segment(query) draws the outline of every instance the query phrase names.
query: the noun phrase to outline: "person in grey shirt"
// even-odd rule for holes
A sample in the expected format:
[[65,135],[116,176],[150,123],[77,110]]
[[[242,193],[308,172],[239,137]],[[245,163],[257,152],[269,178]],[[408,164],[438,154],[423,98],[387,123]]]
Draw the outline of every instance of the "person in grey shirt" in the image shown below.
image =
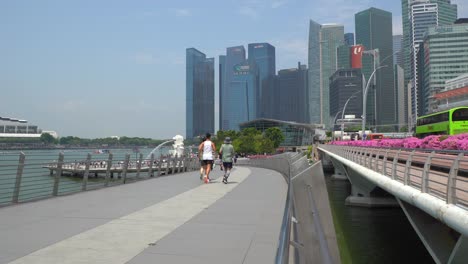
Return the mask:
[[226,184],[227,184],[228,177],[229,178],[233,163],[234,152],[234,148],[232,144],[231,145],[231,141],[230,137],[226,137],[220,149],[219,153],[222,154],[222,159],[224,170],[224,176],[222,182]]

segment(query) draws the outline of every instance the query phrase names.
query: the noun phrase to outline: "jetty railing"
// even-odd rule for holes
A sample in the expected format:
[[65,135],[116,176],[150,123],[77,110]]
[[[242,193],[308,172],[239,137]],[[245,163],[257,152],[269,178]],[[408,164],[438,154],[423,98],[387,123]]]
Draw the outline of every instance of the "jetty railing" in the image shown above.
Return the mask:
[[130,154],[123,152],[100,154],[93,154],[80,151],[65,151],[53,156],[50,151],[36,151],[28,154],[0,153],[0,206],[7,205],[90,190],[124,184],[166,175],[179,173],[198,169],[198,158],[185,156],[179,157],[166,157],[156,158],[153,153],[148,159],[144,159],[142,154]]
[[[241,160],[240,165],[244,165],[271,169],[280,172],[288,183],[288,187],[279,240],[275,260],[275,264],[298,263],[340,263],[339,253],[336,239],[336,235],[333,223],[321,162],[317,162],[310,166],[305,155],[298,153],[286,153],[266,158]],[[291,248],[294,250],[290,253]]]

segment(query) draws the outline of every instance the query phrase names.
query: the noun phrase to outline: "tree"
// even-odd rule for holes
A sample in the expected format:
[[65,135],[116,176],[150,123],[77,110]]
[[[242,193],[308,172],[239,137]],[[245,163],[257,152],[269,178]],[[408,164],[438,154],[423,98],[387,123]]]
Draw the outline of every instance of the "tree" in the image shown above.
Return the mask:
[[266,129],[264,133],[265,138],[269,139],[273,144],[274,149],[275,148],[278,148],[280,144],[284,141],[285,137],[282,131],[277,127],[273,127]]
[[51,135],[48,133],[42,133],[40,137],[41,142],[45,143],[46,144],[51,144],[55,143],[55,138]]

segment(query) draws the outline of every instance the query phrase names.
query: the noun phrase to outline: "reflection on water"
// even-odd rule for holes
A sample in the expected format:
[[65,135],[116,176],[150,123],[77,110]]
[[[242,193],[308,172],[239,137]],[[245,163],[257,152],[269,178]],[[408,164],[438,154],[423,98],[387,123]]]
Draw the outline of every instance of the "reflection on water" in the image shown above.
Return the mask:
[[341,260],[346,263],[435,263],[432,259],[404,214],[401,208],[375,208],[371,209],[358,207],[345,206],[345,199],[351,192],[351,184],[347,181],[332,181],[328,175],[326,175],[327,188],[335,220],[335,225],[339,225],[336,229],[339,236],[343,236],[350,260],[351,261]]

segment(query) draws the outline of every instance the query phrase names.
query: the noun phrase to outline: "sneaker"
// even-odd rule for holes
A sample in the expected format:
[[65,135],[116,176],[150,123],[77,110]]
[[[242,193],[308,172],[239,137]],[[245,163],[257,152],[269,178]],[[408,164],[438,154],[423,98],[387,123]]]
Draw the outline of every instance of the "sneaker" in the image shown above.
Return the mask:
[[204,183],[209,183],[210,181],[210,179],[206,177],[204,177]]
[[224,176],[222,182],[225,184],[227,184],[227,178],[225,177]]

